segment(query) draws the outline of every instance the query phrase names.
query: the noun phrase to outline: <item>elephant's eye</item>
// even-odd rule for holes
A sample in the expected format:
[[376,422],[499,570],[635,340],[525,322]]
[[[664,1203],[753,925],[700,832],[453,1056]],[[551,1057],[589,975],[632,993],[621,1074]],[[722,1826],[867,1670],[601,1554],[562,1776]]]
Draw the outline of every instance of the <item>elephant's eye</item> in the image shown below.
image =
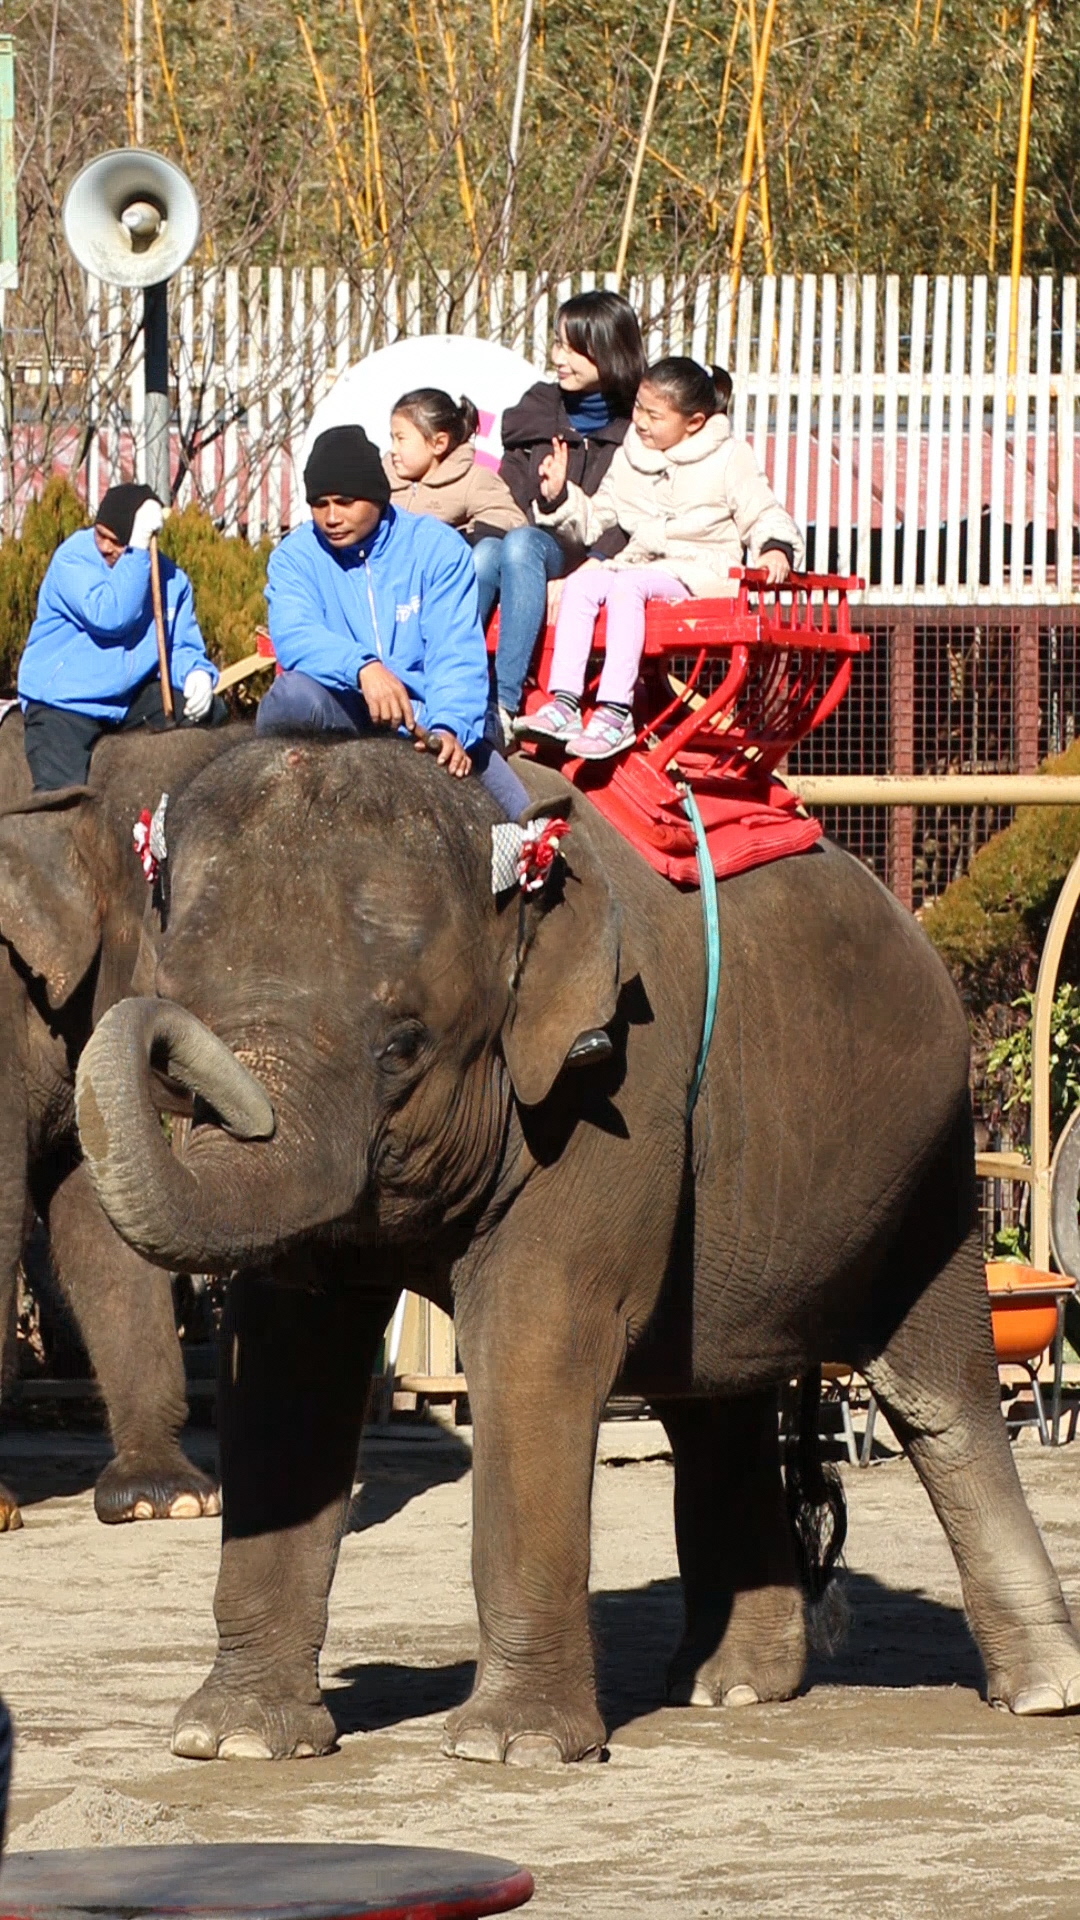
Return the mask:
[[374,1049],[375,1057],[379,1065],[389,1070],[413,1064],[419,1056],[427,1038],[427,1030],[420,1021],[411,1020],[402,1023],[377,1044]]

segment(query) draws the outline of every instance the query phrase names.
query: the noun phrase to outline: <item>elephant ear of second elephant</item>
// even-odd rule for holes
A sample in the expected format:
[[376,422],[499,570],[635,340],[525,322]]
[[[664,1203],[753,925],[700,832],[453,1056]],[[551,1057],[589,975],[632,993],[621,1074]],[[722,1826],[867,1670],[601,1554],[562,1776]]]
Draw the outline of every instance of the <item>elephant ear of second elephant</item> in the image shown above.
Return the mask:
[[54,809],[38,805],[0,816],[0,936],[34,974],[43,977],[50,1007],[55,1010],[63,1006],[84,978],[99,948],[101,909],[93,879],[78,850],[72,830],[77,806],[58,803]]
[[[536,1105],[547,1096],[575,1040],[587,1029],[605,1027],[615,1015],[620,983],[621,914],[613,890],[582,819],[575,817],[571,834],[560,844],[561,882],[546,889],[540,904],[532,910],[539,916],[529,937],[503,1029],[503,1051],[517,1098],[525,1105]],[[549,814],[554,809],[541,803],[529,815]]]

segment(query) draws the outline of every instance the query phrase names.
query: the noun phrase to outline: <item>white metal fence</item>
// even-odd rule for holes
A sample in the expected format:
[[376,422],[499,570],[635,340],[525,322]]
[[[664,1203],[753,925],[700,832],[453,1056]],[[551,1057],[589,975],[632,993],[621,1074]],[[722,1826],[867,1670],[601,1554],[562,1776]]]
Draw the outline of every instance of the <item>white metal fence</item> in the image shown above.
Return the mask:
[[[808,538],[810,564],[856,571],[869,582],[868,598],[886,603],[1035,603],[1077,597],[1077,303],[1075,278],[1022,281],[1014,373],[1010,373],[1009,282],[975,278],[804,276],[742,282],[734,302],[727,278],[635,281],[627,290],[642,318],[650,359],[670,350],[727,364],[734,376],[733,428],[748,439]],[[586,272],[554,285],[536,285],[522,272],[494,282],[483,301],[475,284],[459,304],[439,276],[396,283],[370,273],[329,281],[324,270],[186,270],[172,286],[172,330],[178,421],[173,450],[179,500],[200,499],[228,531],[276,535],[290,524],[296,499],[291,460],[313,406],[347,365],[401,335],[450,330],[499,339],[545,366],[555,305],[570,293],[606,280]],[[46,469],[76,465],[92,506],[106,485],[136,468],[143,403],[139,306],[134,298],[90,284],[84,357],[45,372],[25,353],[7,366],[3,464],[14,515]]]

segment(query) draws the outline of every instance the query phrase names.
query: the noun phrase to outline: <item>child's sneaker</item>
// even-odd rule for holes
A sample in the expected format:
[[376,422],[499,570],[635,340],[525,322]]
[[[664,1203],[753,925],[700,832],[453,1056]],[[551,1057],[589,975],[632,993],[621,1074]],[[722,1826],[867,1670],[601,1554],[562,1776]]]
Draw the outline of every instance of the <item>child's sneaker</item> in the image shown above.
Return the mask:
[[533,714],[520,716],[514,723],[515,732],[519,737],[553,741],[564,743],[581,728],[581,709],[555,696]]
[[586,726],[566,741],[569,757],[593,760],[600,760],[615,756],[633,744],[636,736],[631,714],[620,709],[602,705],[595,709]]

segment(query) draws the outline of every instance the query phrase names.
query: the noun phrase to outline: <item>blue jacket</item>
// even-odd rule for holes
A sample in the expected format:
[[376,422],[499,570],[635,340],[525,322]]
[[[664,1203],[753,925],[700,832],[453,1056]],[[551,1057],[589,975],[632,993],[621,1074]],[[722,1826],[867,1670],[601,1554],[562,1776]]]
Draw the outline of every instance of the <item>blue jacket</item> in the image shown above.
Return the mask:
[[[19,667],[18,690],[23,706],[29,700],[107,720],[122,720],[137,689],[157,671],[158,659],[151,593],[149,552],[128,549],[110,567],[98,551],[92,528],[75,533],[61,544],[51,560],[39,594],[37,612]],[[216,685],[217,670],[209,659],[195,618],[191,583],[183,571],[162,556],[161,577],[172,682],[181,688],[187,674],[197,666],[209,671]]]
[[330,548],[310,521],[293,530],[271,554],[268,573],[269,631],[281,667],[300,670],[330,689],[357,691],[359,669],[378,659],[404,683],[421,722],[427,727],[445,726],[470,750],[482,737],[489,692],[488,657],[478,615],[476,578],[471,551],[455,530],[431,517],[399,512],[390,506],[367,541],[342,551]]

